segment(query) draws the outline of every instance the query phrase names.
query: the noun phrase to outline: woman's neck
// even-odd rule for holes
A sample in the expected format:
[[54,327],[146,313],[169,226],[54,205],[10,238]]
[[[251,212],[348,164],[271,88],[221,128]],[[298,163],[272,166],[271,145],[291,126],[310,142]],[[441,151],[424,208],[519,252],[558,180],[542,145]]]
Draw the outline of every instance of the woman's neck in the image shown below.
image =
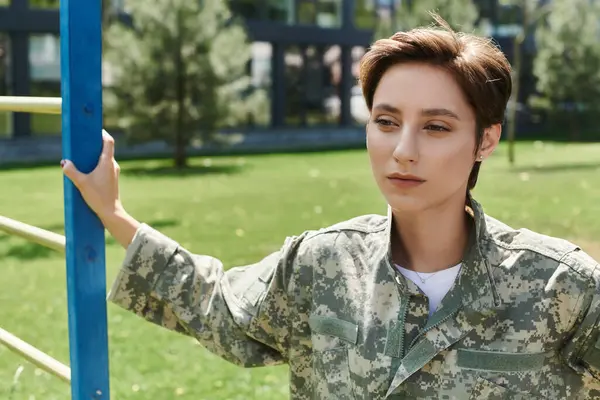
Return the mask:
[[464,198],[459,202],[455,201],[449,202],[438,207],[409,215],[404,215],[394,212],[394,226],[392,238],[392,254],[395,263],[418,272],[434,272],[449,268],[461,262],[469,237],[469,216],[465,210]]

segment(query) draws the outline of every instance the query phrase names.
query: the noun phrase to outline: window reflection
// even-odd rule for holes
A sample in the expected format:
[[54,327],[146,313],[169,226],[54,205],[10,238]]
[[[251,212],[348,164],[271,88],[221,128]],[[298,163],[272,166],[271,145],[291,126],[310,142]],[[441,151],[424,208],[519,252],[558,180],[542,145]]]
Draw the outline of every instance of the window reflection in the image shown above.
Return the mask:
[[305,89],[305,103],[307,118],[307,124],[311,126],[317,125],[321,125],[325,123],[325,117],[323,101],[325,97],[323,92],[325,80],[324,75],[325,70],[322,65],[322,54],[321,49],[314,46],[308,46],[305,52],[306,66],[304,87]]
[[[60,41],[58,35],[44,34],[39,35],[30,35],[29,40],[30,88],[30,95],[38,97],[61,97],[60,72]],[[33,135],[56,135],[60,133],[61,129],[61,115],[37,114],[31,114],[31,131]]]
[[303,98],[304,92],[302,88],[303,62],[303,58],[301,50],[298,46],[290,46],[286,48],[284,56],[285,72],[285,90],[286,94],[285,115],[285,124],[289,126],[299,126],[303,124]]
[[[4,96],[11,95],[11,79],[10,75],[11,65],[11,56],[10,41],[8,35],[4,33],[0,33],[0,95]],[[11,137],[13,134],[13,128],[12,121],[13,113],[9,112],[0,112],[0,137]]]
[[341,55],[341,50],[339,46],[331,46],[327,47],[311,45],[302,47],[292,46],[287,49],[285,54],[286,76],[286,110],[285,123],[289,126],[324,126],[339,125],[340,117]]
[[352,67],[353,85],[351,90],[350,107],[350,113],[354,124],[359,125],[363,125],[368,121],[370,114],[366,105],[359,82],[360,65],[360,61],[366,52],[366,48],[361,46],[356,46],[352,48]]
[[326,28],[337,28],[341,27],[342,23],[342,0],[319,0],[316,5],[318,6],[316,11],[317,15],[317,25]]
[[311,25],[316,23],[316,16],[317,10],[315,2],[311,0],[298,0],[298,13],[297,11],[298,19],[297,23],[302,24]]
[[341,0],[297,0],[297,23],[307,25],[317,25],[326,28],[337,28],[341,27],[342,18],[341,17]]
[[269,126],[271,119],[271,90],[272,86],[271,73],[272,45],[267,42],[254,42],[252,45],[252,59],[250,69],[250,73],[254,90],[253,94],[254,98],[253,104],[252,115],[249,125],[258,126]]
[[260,16],[260,2],[253,0],[230,0],[229,6],[231,11],[234,15],[239,16],[246,18],[253,19],[258,19]]
[[273,21],[284,22],[288,24],[293,24],[295,20],[295,9],[294,4],[295,0],[266,0],[267,12],[267,18]]
[[337,45],[326,47],[322,55],[323,68],[322,72],[323,76],[322,97],[324,100],[322,106],[323,122],[328,125],[339,125],[341,110],[341,100],[340,96],[342,80],[341,47]]
[[[266,16],[268,20],[283,22],[287,24],[315,25],[327,28],[339,28],[342,24],[342,0],[264,0],[266,8]],[[241,0],[231,0],[235,2]]]

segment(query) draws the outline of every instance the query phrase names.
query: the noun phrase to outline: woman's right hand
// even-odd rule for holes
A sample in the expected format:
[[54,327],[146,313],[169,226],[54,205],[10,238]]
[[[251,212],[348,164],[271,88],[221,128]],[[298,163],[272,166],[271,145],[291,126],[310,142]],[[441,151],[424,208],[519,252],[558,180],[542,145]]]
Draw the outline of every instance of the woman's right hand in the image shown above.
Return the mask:
[[69,159],[61,161],[64,173],[73,183],[80,192],[85,202],[97,215],[105,227],[117,241],[125,248],[130,245],[140,225],[137,220],[125,212],[119,197],[119,182],[120,168],[114,157],[114,139],[103,129],[103,147],[97,166],[90,174],[81,173]]
[[125,213],[119,197],[119,184],[118,180],[120,172],[120,168],[114,157],[114,139],[107,132],[102,130],[103,146],[99,161],[96,167],[91,173],[87,174],[80,172],[71,160],[62,160],[61,163],[64,174],[70,179],[80,192],[84,200],[87,204],[97,215],[102,220],[107,220],[120,213]]

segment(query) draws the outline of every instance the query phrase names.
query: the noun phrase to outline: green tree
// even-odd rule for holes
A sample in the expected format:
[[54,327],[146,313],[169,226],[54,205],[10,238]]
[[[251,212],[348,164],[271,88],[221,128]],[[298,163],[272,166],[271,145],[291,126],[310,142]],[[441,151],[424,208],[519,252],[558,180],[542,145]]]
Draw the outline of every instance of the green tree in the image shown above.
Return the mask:
[[444,19],[454,30],[473,33],[476,33],[476,22],[479,16],[478,10],[473,0],[407,0],[399,3],[396,12],[397,30],[407,30],[421,26],[426,26],[430,25],[434,22],[431,16],[432,11]]
[[[554,0],[552,10],[546,18],[545,24],[541,24],[536,33],[536,38],[538,51],[534,63],[534,72],[537,78],[537,87],[554,109],[564,111],[564,105],[569,104],[571,109],[580,110],[584,108],[592,110],[600,110],[600,47],[597,42],[600,37],[600,3],[587,0]],[[579,117],[577,112],[570,112],[571,136],[577,137],[579,129],[578,123]]]
[[243,24],[231,14],[226,2],[221,0],[152,0],[129,0],[127,5],[133,19],[133,26],[129,27],[117,22],[110,23],[105,36],[105,62],[109,69],[112,82],[105,92],[106,117],[117,121],[118,126],[126,132],[129,141],[135,143],[157,140],[162,140],[172,146],[175,167],[182,168],[187,165],[186,147],[191,143],[219,143],[219,129],[237,125],[253,116],[256,120],[265,115],[259,109],[264,110],[265,94],[254,90],[247,69],[251,56],[251,49]]
[[536,28],[543,17],[547,15],[553,5],[554,1],[539,8],[539,0],[501,0],[501,5],[516,7],[519,11],[519,20],[513,22],[519,25],[520,30],[513,38],[512,80],[513,84],[511,98],[508,103],[507,128],[508,158],[511,165],[515,163],[516,116],[518,100],[520,94],[521,80],[523,44],[527,34]]
[[372,1],[366,0],[355,0],[354,7],[354,24],[356,28],[363,29],[371,29],[375,28],[377,23],[375,14],[374,5]]
[[[480,33],[476,23],[479,17],[479,11],[473,0],[404,0],[400,2],[397,2],[395,15],[390,17],[384,14],[378,16],[377,20],[373,22],[374,26],[374,40],[391,37],[396,31],[406,31],[417,27],[433,25],[435,21],[432,17],[432,13],[439,14],[454,30],[473,33]],[[364,12],[358,14],[360,8],[357,12],[357,19],[367,20]],[[358,5],[365,3],[365,0],[356,0]],[[369,17],[373,16],[374,10],[369,9]]]

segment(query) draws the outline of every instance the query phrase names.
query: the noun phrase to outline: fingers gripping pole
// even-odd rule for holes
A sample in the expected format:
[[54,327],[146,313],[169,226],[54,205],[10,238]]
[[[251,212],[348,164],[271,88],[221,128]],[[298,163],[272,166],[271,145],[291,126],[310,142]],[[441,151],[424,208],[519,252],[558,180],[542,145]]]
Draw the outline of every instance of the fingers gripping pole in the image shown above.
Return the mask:
[[[72,183],[64,177],[66,255],[72,400],[109,400],[108,346],[107,329],[104,229],[96,215],[89,209]],[[89,173],[96,167],[102,147],[101,18],[101,0],[60,0],[60,23],[62,123],[62,144],[63,158],[69,159],[84,173]]]

